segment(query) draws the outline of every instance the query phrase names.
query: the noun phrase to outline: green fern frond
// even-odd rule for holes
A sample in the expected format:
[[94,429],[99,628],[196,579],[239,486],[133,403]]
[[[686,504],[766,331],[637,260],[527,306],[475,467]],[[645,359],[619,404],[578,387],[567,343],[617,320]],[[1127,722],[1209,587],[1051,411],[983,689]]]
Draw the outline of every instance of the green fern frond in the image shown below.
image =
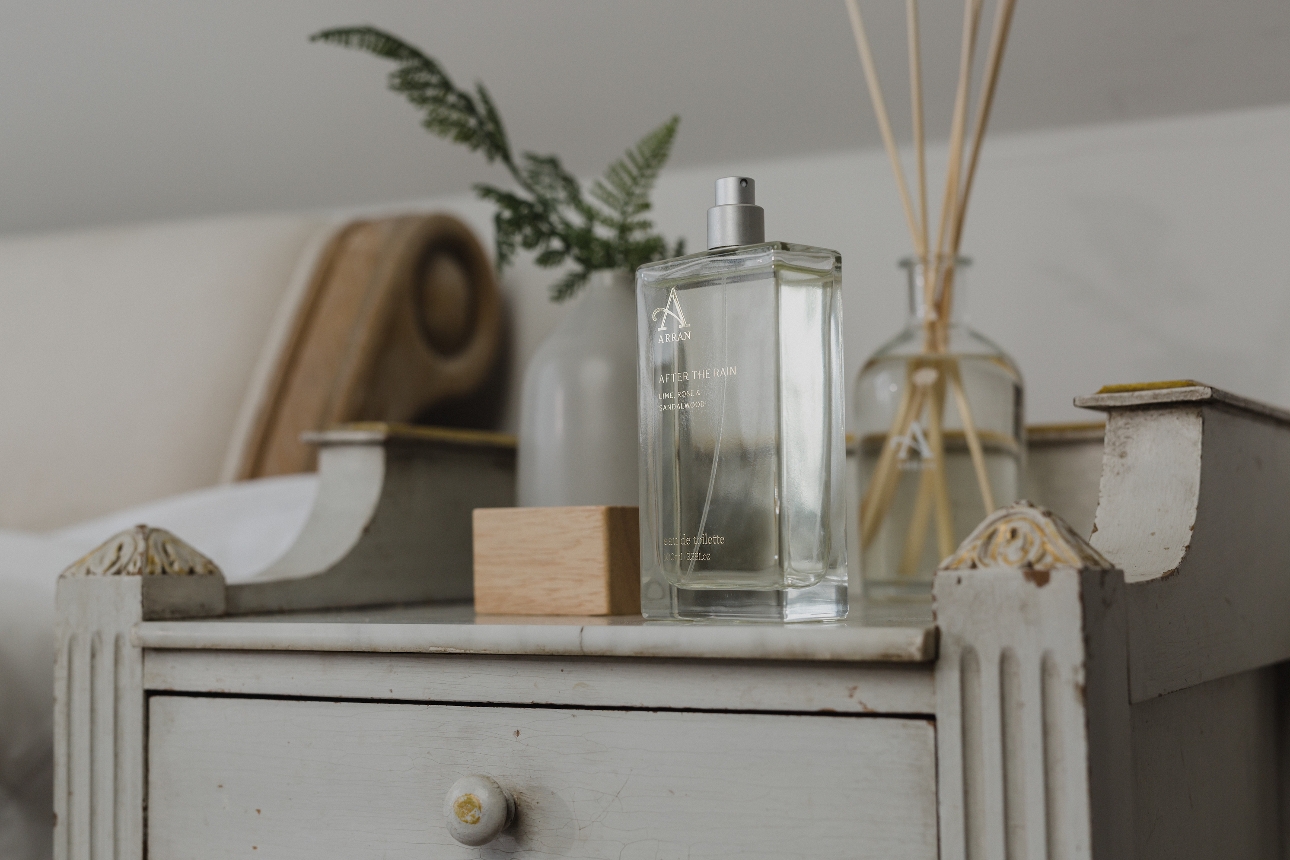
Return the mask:
[[476,94],[479,102],[468,93],[458,89],[436,61],[393,35],[370,26],[358,26],[325,30],[311,36],[311,40],[357,49],[397,62],[399,66],[388,77],[389,88],[423,111],[422,126],[435,134],[483,153],[488,161],[500,160],[509,165],[511,161],[510,147],[500,117],[483,85],[477,85]]
[[[360,50],[398,63],[388,77],[388,87],[423,112],[422,125],[432,133],[482,153],[489,162],[502,161],[519,187],[518,192],[483,184],[473,186],[479,197],[496,205],[494,220],[497,263],[499,270],[509,264],[520,249],[534,253],[537,265],[550,268],[572,262],[574,267],[550,289],[553,300],[566,300],[586,284],[593,270],[632,269],[667,255],[667,245],[662,236],[652,233],[653,223],[640,216],[650,209],[649,197],[659,172],[669,155],[679,122],[676,116],[645,136],[592,185],[588,201],[579,182],[555,156],[523,152],[518,164],[512,154],[500,114],[483,84],[477,84],[473,93],[459,89],[435,60],[395,36],[369,25],[324,30],[310,39]],[[684,243],[677,242],[678,256]]]
[[552,301],[561,302],[571,297],[588,282],[591,272],[585,269],[577,269],[572,271],[551,287],[550,296]]
[[669,156],[680,119],[675,115],[666,122],[643,137],[634,148],[627,150],[623,157],[610,165],[603,178],[594,181],[591,192],[592,196],[611,210],[618,226],[624,227],[632,217],[650,209],[649,196],[659,172]]
[[523,156],[521,172],[529,188],[540,198],[544,198],[559,206],[564,206],[573,209],[585,217],[587,207],[582,197],[582,191],[579,181],[563,167],[558,157],[553,155],[542,156],[527,152]]

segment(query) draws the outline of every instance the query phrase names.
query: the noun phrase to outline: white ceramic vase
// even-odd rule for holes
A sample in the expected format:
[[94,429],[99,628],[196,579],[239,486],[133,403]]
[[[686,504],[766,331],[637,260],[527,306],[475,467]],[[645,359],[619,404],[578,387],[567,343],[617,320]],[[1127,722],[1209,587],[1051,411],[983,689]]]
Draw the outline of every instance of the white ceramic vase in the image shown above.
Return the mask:
[[518,457],[517,494],[519,506],[637,505],[638,440],[636,395],[637,337],[633,273],[626,271],[596,271],[551,335],[539,347],[528,364],[523,380]]

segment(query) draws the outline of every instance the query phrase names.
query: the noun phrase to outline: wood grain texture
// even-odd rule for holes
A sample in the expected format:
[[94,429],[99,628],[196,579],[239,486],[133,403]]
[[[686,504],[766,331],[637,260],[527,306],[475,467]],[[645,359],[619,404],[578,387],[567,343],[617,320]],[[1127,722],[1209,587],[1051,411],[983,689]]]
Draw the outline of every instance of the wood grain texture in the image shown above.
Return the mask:
[[236,476],[241,479],[312,470],[316,451],[299,441],[302,433],[321,430],[338,423],[367,420],[407,422],[447,399],[467,397],[490,377],[501,350],[503,303],[488,256],[467,226],[451,216],[439,214],[353,222],[340,229],[322,254],[303,296],[240,453]]
[[474,514],[474,590],[476,611],[482,614],[517,615],[640,615],[639,532],[639,508],[623,506],[581,506],[573,507],[475,509]]
[[[565,858],[741,857],[756,860],[863,858],[919,860],[937,857],[933,728],[925,719],[638,712],[176,697],[160,695],[150,698],[148,857],[152,860],[235,857],[304,858],[311,860],[486,857]],[[455,844],[443,825],[443,798],[457,777],[486,773],[515,795],[519,825],[482,850]]]
[[344,699],[392,699],[408,701],[604,707],[715,709],[813,713],[931,715],[936,711],[931,665],[912,666],[846,663],[597,658],[515,657],[484,655],[362,654],[303,652],[232,652],[144,650],[145,688],[154,691],[293,696]]

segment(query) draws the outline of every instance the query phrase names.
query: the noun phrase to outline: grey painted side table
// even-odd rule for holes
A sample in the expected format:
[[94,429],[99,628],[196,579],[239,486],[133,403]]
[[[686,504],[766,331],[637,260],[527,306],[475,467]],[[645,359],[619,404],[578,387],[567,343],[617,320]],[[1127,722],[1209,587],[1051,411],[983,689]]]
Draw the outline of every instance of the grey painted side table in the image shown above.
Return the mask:
[[1100,498],[1091,546],[1042,509],[1017,505],[989,517],[937,574],[935,616],[859,620],[820,626],[649,624],[634,620],[482,618],[460,602],[235,616],[219,570],[171,534],[142,528],[119,536],[60,579],[56,725],[56,855],[60,860],[205,858],[516,857],[1104,858],[1281,857],[1281,663],[1290,657],[1290,527],[1290,415],[1198,384],[1101,393],[1080,402],[1108,413]]

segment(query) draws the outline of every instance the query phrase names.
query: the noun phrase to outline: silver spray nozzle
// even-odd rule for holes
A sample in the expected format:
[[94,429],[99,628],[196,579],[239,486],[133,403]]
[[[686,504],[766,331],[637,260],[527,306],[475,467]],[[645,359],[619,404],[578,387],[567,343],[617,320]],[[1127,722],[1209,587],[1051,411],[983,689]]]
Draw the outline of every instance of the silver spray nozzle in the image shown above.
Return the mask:
[[715,184],[715,205],[707,212],[707,244],[709,249],[765,242],[764,209],[755,204],[755,182],[752,178],[732,176],[718,179]]

